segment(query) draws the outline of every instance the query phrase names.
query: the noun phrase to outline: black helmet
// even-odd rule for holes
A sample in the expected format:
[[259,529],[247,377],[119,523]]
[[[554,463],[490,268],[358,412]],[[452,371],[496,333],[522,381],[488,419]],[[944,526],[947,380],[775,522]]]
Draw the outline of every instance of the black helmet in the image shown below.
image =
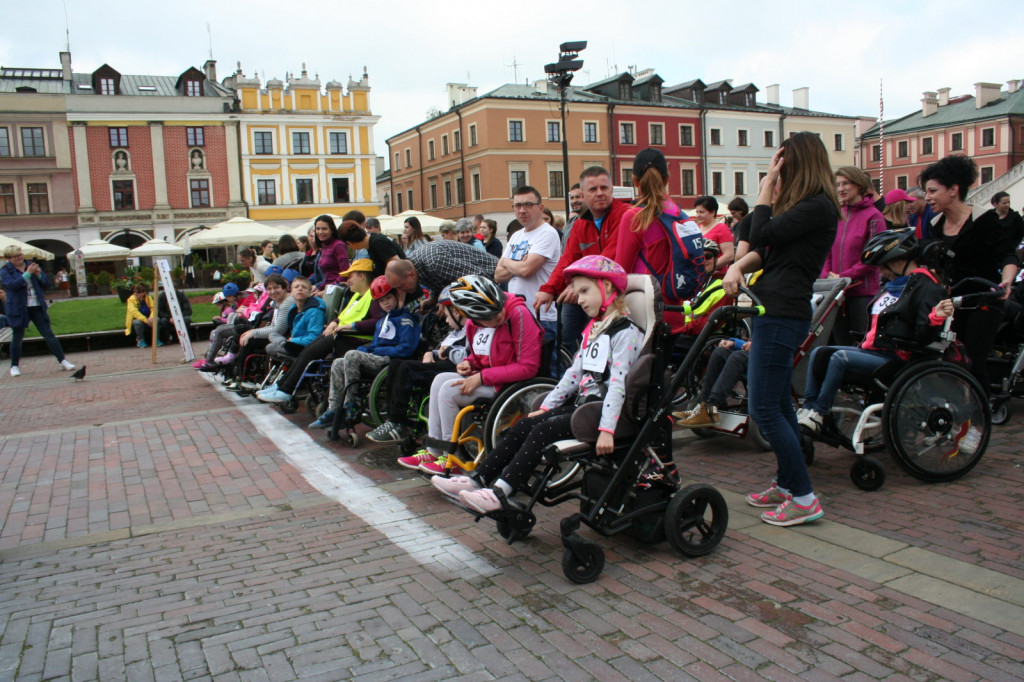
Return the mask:
[[869,239],[865,245],[861,258],[862,263],[876,267],[894,260],[909,260],[916,256],[918,241],[915,236],[913,228],[908,227],[884,231],[877,234]]
[[481,275],[467,275],[452,283],[448,288],[451,304],[466,316],[475,321],[492,319],[504,310],[505,296],[498,285],[490,279]]

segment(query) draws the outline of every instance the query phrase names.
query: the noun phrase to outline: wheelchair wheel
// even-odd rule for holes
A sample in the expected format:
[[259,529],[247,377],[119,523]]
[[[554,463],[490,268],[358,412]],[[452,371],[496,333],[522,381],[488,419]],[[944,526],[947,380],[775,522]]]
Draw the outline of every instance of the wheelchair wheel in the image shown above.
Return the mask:
[[880,489],[884,484],[886,477],[884,466],[876,459],[870,456],[856,458],[850,469],[850,477],[855,486],[864,491],[874,491]]
[[386,390],[387,386],[389,371],[389,367],[384,367],[376,376],[371,383],[369,389],[368,410],[372,420],[376,422],[375,426],[383,423],[388,417],[387,411],[388,399]]
[[586,584],[592,582],[598,578],[604,567],[605,557],[602,549],[594,543],[583,540],[574,535],[567,539],[562,561],[563,572],[567,579],[576,584]]
[[489,452],[498,441],[501,433],[531,412],[535,401],[549,392],[557,384],[553,379],[544,377],[536,378],[512,384],[501,391],[495,398],[488,411],[484,427],[484,447]]
[[1008,400],[1002,400],[992,411],[992,424],[998,426],[1006,424],[1009,420],[1011,413]]
[[666,511],[665,524],[666,535],[672,547],[687,557],[701,557],[714,550],[724,537],[728,524],[728,507],[722,494],[712,486],[704,484],[693,484],[675,493],[670,501]]
[[911,475],[925,482],[944,482],[958,479],[972,469],[984,454],[990,436],[991,412],[986,394],[976,380],[960,366],[940,361],[930,361],[914,365],[899,376],[893,384],[883,411],[883,429],[886,442],[899,465]]

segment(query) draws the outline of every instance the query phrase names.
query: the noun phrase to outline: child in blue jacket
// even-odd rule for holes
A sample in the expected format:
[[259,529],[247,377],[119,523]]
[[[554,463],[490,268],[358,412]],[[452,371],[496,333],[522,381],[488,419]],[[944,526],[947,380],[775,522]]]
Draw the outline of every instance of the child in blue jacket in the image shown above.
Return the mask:
[[371,283],[371,295],[385,313],[377,322],[373,339],[370,343],[345,353],[343,357],[337,358],[332,362],[329,401],[329,410],[317,420],[325,424],[331,423],[335,412],[348,384],[372,377],[388,366],[391,358],[411,358],[419,345],[421,330],[419,321],[407,308],[398,306],[397,292],[388,284],[386,277],[381,275]]

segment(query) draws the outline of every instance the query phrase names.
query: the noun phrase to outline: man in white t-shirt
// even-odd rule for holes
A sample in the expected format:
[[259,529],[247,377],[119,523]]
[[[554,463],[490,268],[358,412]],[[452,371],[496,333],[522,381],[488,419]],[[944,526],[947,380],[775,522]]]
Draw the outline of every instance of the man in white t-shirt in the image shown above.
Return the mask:
[[[558,232],[549,224],[544,221],[543,206],[539,192],[531,186],[524,186],[517,189],[513,197],[513,207],[516,218],[524,227],[510,236],[495,270],[495,280],[500,283],[508,282],[508,293],[523,296],[528,304],[534,300],[541,285],[545,283],[553,271],[561,255],[561,244]],[[546,338],[555,339],[557,324],[557,314],[555,306],[549,306],[547,310],[540,310],[540,319]]]

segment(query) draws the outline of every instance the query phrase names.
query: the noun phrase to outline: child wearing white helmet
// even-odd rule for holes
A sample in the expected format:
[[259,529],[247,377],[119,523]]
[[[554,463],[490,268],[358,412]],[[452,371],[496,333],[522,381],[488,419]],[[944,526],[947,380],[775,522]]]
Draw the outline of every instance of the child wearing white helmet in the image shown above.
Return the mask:
[[621,266],[606,257],[594,255],[579,259],[564,271],[571,281],[579,303],[592,319],[583,332],[581,348],[577,351],[572,364],[538,410],[529,415],[504,432],[500,441],[477,466],[473,476],[432,477],[432,484],[448,496],[456,498],[468,508],[479,513],[498,511],[502,505],[495,491],[500,490],[506,496],[510,496],[525,485],[540,461],[543,449],[554,442],[572,437],[571,421],[573,413],[578,406],[591,401],[603,401],[596,448],[598,455],[610,455],[615,447],[613,435],[625,398],[625,381],[627,373],[640,354],[644,333],[629,320],[623,295],[627,282],[627,275]]

